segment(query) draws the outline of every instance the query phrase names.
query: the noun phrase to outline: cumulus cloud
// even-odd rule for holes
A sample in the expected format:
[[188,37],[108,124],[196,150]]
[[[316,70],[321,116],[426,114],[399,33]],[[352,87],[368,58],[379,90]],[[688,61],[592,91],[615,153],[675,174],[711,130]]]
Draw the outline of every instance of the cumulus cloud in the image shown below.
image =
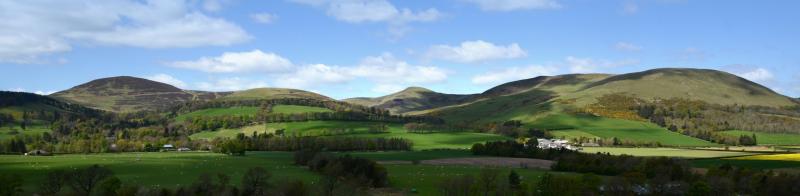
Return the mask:
[[557,73],[558,69],[556,67],[552,66],[531,65],[524,67],[511,67],[503,70],[497,71],[493,71],[483,74],[478,75],[473,77],[471,81],[475,84],[498,84],[518,80],[536,77],[537,76],[549,75],[553,75]]
[[266,87],[268,86],[266,82],[258,80],[252,80],[244,78],[236,77],[232,77],[230,78],[225,78],[215,79],[209,82],[200,82],[196,84],[197,88],[201,90],[214,91],[235,91]]
[[625,51],[636,52],[641,50],[642,48],[639,46],[632,43],[624,42],[617,42],[614,46],[615,49],[621,51]]
[[527,56],[527,52],[520,47],[517,43],[513,43],[506,46],[499,45],[481,40],[477,40],[473,41],[466,41],[457,46],[441,45],[434,45],[429,48],[425,56],[428,58],[445,60],[463,63],[472,63],[500,59],[510,59],[519,58]]
[[169,84],[182,89],[187,87],[186,83],[170,75],[162,73],[157,74],[144,77],[149,80],[151,80],[163,83]]
[[254,21],[259,23],[266,24],[273,23],[278,17],[277,15],[269,13],[263,12],[264,13],[259,13],[251,14],[250,16]]
[[761,67],[751,65],[737,64],[731,65],[723,66],[722,69],[743,78],[756,82],[768,82],[774,80],[774,75],[768,69]]
[[293,88],[304,88],[311,87],[322,84],[340,84],[354,79],[347,73],[347,70],[341,67],[322,64],[313,64],[301,67],[291,74],[286,75],[279,77],[280,79],[276,81],[276,85],[280,87]]
[[557,9],[563,7],[555,0],[465,0],[465,1],[473,3],[479,6],[482,10],[489,11],[510,11],[521,10],[544,9]]
[[273,72],[287,71],[293,67],[293,65],[291,61],[274,53],[266,53],[259,50],[253,50],[248,52],[224,52],[221,56],[213,57],[203,57],[199,59],[191,61],[179,61],[167,63],[169,65],[175,67],[196,70],[213,73],[229,73],[254,71]]
[[403,36],[410,28],[406,23],[415,22],[429,22],[437,20],[443,16],[436,8],[429,8],[424,10],[416,11],[406,8],[398,8],[387,0],[291,0],[294,2],[308,5],[320,8],[325,9],[327,14],[337,20],[352,23],[369,23],[384,22],[389,24],[388,32],[397,37]]
[[0,1],[0,26],[0,61],[18,63],[38,63],[41,57],[69,51],[74,43],[105,45],[114,45],[153,48],[162,48],[228,45],[243,42],[250,39],[249,35],[239,26],[223,19],[207,16],[195,8],[190,1],[137,1],[133,0],[99,1],[78,0],[74,1],[46,0],[42,1]]

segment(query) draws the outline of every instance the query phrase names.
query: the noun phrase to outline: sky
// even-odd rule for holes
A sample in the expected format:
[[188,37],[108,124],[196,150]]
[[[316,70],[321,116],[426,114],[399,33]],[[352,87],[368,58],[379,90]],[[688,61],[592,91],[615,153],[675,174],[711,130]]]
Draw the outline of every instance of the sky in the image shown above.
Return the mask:
[[440,92],[457,94],[478,93],[505,82],[541,76],[575,73],[602,73],[619,74],[668,67],[716,69],[732,73],[756,82],[788,96],[800,97],[800,1],[788,0],[771,1],[619,0],[396,0],[271,0],[267,1],[221,0],[114,0],[100,1],[78,0],[8,0],[0,3],[0,89],[49,94],[99,78],[125,75],[145,78],[170,84],[183,89],[214,91],[229,91],[263,87],[278,87],[304,89],[339,99],[382,96],[412,86],[419,86]]

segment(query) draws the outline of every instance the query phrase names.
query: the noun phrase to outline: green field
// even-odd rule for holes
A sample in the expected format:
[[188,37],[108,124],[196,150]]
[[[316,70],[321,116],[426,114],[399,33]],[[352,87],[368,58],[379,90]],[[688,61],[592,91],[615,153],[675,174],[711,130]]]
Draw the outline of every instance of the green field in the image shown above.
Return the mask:
[[750,136],[754,134],[756,135],[757,143],[759,145],[796,145],[800,144],[800,134],[776,133],[768,133],[747,131],[735,130],[725,131],[720,133],[728,135],[737,137],[743,135]]
[[611,138],[616,137],[622,140],[628,140],[636,142],[659,142],[663,145],[670,146],[719,146],[717,144],[669,131],[652,123],[627,120],[606,118],[584,115],[552,114],[539,119],[532,123],[531,127],[553,130],[551,133],[558,137],[570,138],[585,137]]
[[470,151],[466,150],[426,150],[422,151],[398,151],[376,152],[359,152],[343,153],[345,154],[349,154],[355,157],[360,157],[378,161],[402,161],[425,160],[451,158],[475,157],[478,155],[473,155]]
[[373,137],[396,137],[410,139],[414,144],[414,150],[435,149],[441,149],[445,148],[454,149],[466,149],[470,148],[472,144],[481,142],[510,139],[504,136],[493,134],[469,132],[453,132],[431,133],[426,134],[408,133],[404,130],[400,124],[389,124],[389,132],[385,133],[373,134],[367,132],[370,125],[378,124],[374,122],[342,121],[309,121],[306,122],[270,123],[263,125],[257,125],[245,127],[238,129],[226,129],[215,131],[209,131],[197,133],[190,136],[193,139],[212,139],[216,137],[232,137],[239,133],[244,133],[249,135],[256,131],[260,133],[267,132],[272,132],[278,129],[286,129],[285,134],[289,135],[312,136],[336,132],[333,130],[342,130],[343,135],[338,136]]
[[[182,121],[188,118],[200,116],[211,116],[234,115],[254,115],[259,112],[260,107],[230,107],[228,108],[212,108],[199,110],[188,113],[182,114],[176,117],[176,121]],[[299,113],[322,112],[332,112],[332,110],[325,108],[314,107],[293,105],[277,105],[272,108],[272,113],[279,113],[290,114]]]
[[[27,126],[25,130],[22,130],[20,126],[15,126],[12,128],[6,126],[2,127],[0,127],[0,141],[7,139],[12,138],[18,135],[41,135],[42,133],[49,132],[51,131],[49,127],[44,125],[34,125],[30,126]],[[12,134],[12,130],[16,130],[17,132],[16,134]]]
[[707,158],[730,157],[739,156],[754,155],[755,153],[731,151],[722,151],[702,150],[667,148],[627,148],[605,147],[584,147],[582,152],[589,153],[595,153],[600,152],[605,153],[609,153],[613,155],[619,155],[623,154],[635,156],[665,156],[672,157],[695,158]]
[[[36,189],[38,183],[42,182],[47,172],[59,169],[67,170],[86,167],[96,163],[110,168],[124,183],[172,188],[194,182],[201,173],[223,173],[231,176],[231,184],[238,185],[242,175],[249,168],[258,166],[263,167],[272,173],[272,181],[276,182],[291,179],[296,179],[311,183],[319,179],[318,175],[309,171],[306,167],[292,166],[292,153],[286,152],[247,152],[247,156],[229,156],[220,154],[203,152],[167,152],[159,153],[82,154],[41,156],[0,155],[0,173],[9,174],[21,174],[24,179],[24,188],[28,194]],[[448,177],[468,174],[477,176],[483,168],[471,166],[390,165],[385,165],[389,173],[390,182],[393,187],[403,190],[417,189],[420,195],[438,195],[437,187],[441,180]],[[450,151],[422,151],[420,152],[402,152],[398,154],[385,152],[359,153],[354,153],[354,156],[374,158],[380,160],[392,160],[391,156],[398,155],[401,160],[410,157],[428,159],[453,157]],[[530,169],[515,169],[527,183],[534,183],[545,171]],[[497,169],[500,179],[504,178],[511,169]],[[463,151],[452,154],[468,156]]]

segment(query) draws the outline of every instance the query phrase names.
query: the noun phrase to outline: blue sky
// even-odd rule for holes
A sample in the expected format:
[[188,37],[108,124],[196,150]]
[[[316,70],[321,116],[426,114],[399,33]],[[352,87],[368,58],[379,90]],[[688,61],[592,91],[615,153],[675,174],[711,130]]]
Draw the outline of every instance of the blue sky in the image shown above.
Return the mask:
[[800,97],[800,31],[799,1],[745,1],[637,0],[601,1],[575,0],[446,0],[439,1],[333,0],[244,1],[226,0],[151,1],[116,0],[106,1],[32,1],[0,1],[0,64],[4,69],[0,82],[0,89],[44,93],[59,91],[97,78],[124,75],[143,77],[172,84],[185,89],[220,91],[238,90],[259,87],[285,87],[309,90],[337,98],[384,95],[411,86],[421,86],[444,93],[477,93],[504,82],[544,75],[575,73],[625,73],[663,67],[684,67],[717,69],[730,72],[757,82],[789,96]]

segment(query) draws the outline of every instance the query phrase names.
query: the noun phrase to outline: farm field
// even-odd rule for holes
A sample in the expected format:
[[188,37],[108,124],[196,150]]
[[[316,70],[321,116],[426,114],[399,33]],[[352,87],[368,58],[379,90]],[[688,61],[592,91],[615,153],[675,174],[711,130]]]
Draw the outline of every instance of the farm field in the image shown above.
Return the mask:
[[735,130],[725,131],[720,133],[733,136],[747,135],[749,136],[755,134],[756,136],[758,145],[796,145],[800,144],[800,134],[776,133],[767,133],[747,131]]
[[704,159],[692,160],[692,165],[696,167],[703,167],[707,168],[712,167],[717,167],[721,165],[728,164],[735,166],[752,168],[757,169],[800,169],[800,154],[781,154],[759,155],[748,156],[728,158],[710,159]]
[[746,152],[726,151],[699,150],[671,148],[627,148],[619,147],[621,148],[613,147],[584,147],[581,152],[590,153],[609,153],[613,155],[619,155],[623,154],[635,156],[665,156],[672,157],[695,158],[709,158],[730,157],[739,156],[754,155],[755,153]]
[[581,137],[588,137],[611,138],[616,137],[622,140],[628,140],[638,142],[658,142],[663,145],[680,147],[681,146],[720,146],[717,144],[687,136],[667,130],[652,123],[618,119],[614,119],[582,115],[555,114],[551,114],[533,122],[531,126],[542,129],[555,130],[551,132],[557,137],[563,137],[567,139]]
[[[0,127],[0,140],[4,140],[7,139],[12,138],[18,135],[41,135],[42,133],[49,132],[51,131],[49,127],[44,125],[32,125],[27,127],[23,131],[20,126],[15,126],[13,129],[5,126],[4,127]],[[16,130],[16,134],[13,133],[12,130]]]
[[[68,170],[75,168],[87,167],[93,164],[99,164],[112,170],[115,174],[124,183],[136,184],[148,186],[158,186],[172,188],[194,182],[200,174],[205,173],[215,174],[224,173],[231,176],[231,184],[239,184],[242,175],[248,168],[260,166],[272,173],[272,180],[296,179],[311,183],[319,179],[318,175],[310,171],[305,167],[292,165],[292,152],[247,152],[247,156],[234,156],[205,152],[152,152],[154,153],[84,154],[76,154],[49,156],[0,155],[0,173],[19,174],[24,177],[24,189],[28,192],[37,189],[37,184],[43,180],[47,172],[59,169]],[[408,191],[413,188],[417,189],[420,195],[438,195],[437,185],[440,180],[449,177],[469,174],[477,176],[483,168],[475,166],[464,166],[400,165],[389,164],[385,165],[389,173],[390,181],[392,187]],[[392,153],[382,152],[368,152],[350,153],[354,156],[387,160],[396,155],[401,159],[416,158],[425,160],[430,159],[464,156],[469,156],[463,151],[417,151]],[[514,169],[525,179],[537,179],[546,171],[531,169]],[[501,178],[505,177],[511,169],[495,168]]]
[[263,125],[257,125],[245,127],[238,129],[224,129],[216,131],[207,131],[193,134],[189,138],[196,139],[212,139],[215,137],[232,137],[239,133],[251,134],[255,131],[261,133],[268,132],[272,132],[278,129],[285,129],[287,135],[300,135],[304,136],[313,135],[322,135],[337,134],[334,136],[377,137],[384,137],[388,138],[392,137],[405,138],[414,141],[414,150],[437,149],[468,149],[475,143],[500,140],[511,139],[504,136],[494,134],[467,132],[446,132],[421,134],[415,133],[407,133],[400,124],[388,124],[389,128],[388,132],[384,133],[368,133],[369,126],[378,124],[374,122],[340,121],[309,121],[307,122],[271,123]]
[[[211,116],[234,115],[255,115],[260,109],[260,107],[230,107],[228,108],[212,108],[199,110],[177,116],[175,120],[182,121],[188,118],[200,116]],[[277,105],[272,108],[272,113],[278,113],[291,114],[298,113],[321,112],[332,112],[332,110],[325,108],[291,105]]]

